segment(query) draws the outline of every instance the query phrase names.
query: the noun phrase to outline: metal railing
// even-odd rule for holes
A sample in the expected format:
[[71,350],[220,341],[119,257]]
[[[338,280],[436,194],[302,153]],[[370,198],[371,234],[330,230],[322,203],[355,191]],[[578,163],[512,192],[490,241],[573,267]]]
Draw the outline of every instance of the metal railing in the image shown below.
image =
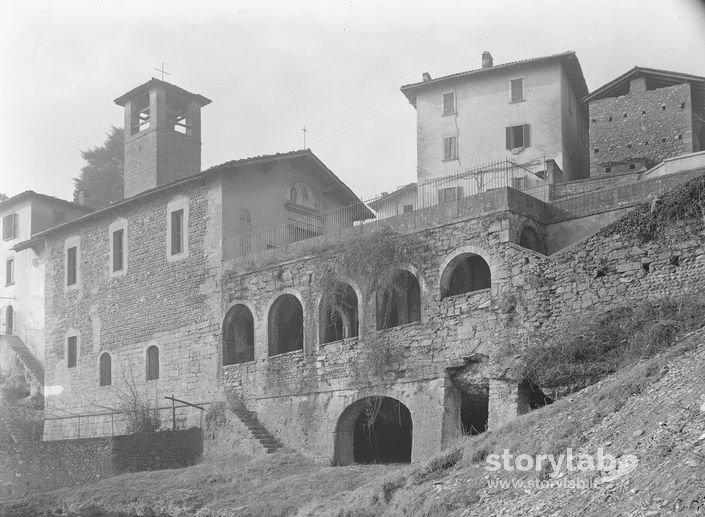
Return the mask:
[[404,188],[390,194],[383,194],[364,201],[327,211],[316,212],[299,210],[289,210],[288,222],[235,236],[223,240],[223,255],[225,259],[240,258],[282,248],[293,243],[322,236],[339,234],[343,231],[352,227],[375,223],[385,219],[468,198],[495,189],[510,187],[527,193],[547,202],[549,194],[545,170],[537,172],[506,159],[418,184],[415,189]]

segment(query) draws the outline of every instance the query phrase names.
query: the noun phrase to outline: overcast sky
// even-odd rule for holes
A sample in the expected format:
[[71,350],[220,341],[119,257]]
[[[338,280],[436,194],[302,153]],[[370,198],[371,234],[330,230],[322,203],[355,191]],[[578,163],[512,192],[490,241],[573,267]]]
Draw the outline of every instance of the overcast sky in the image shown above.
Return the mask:
[[420,0],[252,1],[116,1],[21,1],[4,5],[0,29],[0,192],[12,195],[30,189],[68,199],[83,162],[79,151],[101,144],[110,125],[122,125],[122,110],[112,100],[155,75],[154,68],[165,62],[168,81],[214,100],[203,111],[203,169],[233,159],[303,148],[302,126],[307,127],[307,146],[363,198],[416,179],[415,111],[399,91],[400,85],[419,81],[424,70],[434,77],[479,68],[482,50],[491,51],[495,64],[575,50],[591,91],[637,65],[705,76],[705,5],[697,0],[506,0],[498,1]]

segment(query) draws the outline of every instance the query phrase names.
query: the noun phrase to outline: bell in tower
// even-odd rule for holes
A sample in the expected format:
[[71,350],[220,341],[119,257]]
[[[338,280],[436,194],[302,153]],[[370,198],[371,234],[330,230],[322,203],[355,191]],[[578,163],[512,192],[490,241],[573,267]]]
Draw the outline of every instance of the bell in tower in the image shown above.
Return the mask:
[[116,99],[115,103],[125,108],[124,180],[124,198],[126,199],[148,190],[197,174],[201,172],[201,122],[200,109],[211,102],[207,97],[192,93],[162,80],[152,79]]

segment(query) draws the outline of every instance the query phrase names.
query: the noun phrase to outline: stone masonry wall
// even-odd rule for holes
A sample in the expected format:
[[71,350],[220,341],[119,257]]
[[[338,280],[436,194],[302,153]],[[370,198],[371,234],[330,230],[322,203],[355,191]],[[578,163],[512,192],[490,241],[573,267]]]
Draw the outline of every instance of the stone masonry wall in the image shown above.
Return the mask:
[[659,162],[666,158],[693,151],[693,124],[690,83],[683,84],[646,91],[643,79],[637,79],[632,82],[630,93],[624,96],[602,99],[590,102],[590,166],[591,176],[605,173],[600,163],[625,160],[644,157]]
[[[221,196],[218,180],[201,185],[195,182],[152,196],[145,201],[120,206],[80,225],[80,233],[74,234],[71,226],[50,235],[47,242],[46,325],[46,385],[50,387],[46,402],[48,414],[55,417],[100,412],[107,408],[118,409],[130,385],[142,396],[164,405],[163,396],[171,394],[195,403],[214,399],[220,370],[216,342],[220,322],[212,315],[219,312],[218,296],[212,296],[220,273],[220,223]],[[174,199],[185,199],[188,213],[188,254],[180,260],[167,260],[167,204]],[[110,275],[110,224],[119,219],[126,220],[127,251],[125,275]],[[80,237],[79,252],[80,260],[78,288],[68,289],[65,284],[65,239]],[[45,439],[76,438],[77,418],[66,421],[49,419],[45,428]],[[146,381],[146,348],[155,344],[159,350],[159,379]],[[109,434],[110,421],[84,418],[81,437]],[[99,386],[99,357],[105,351],[112,356],[112,381],[110,386]],[[78,335],[79,348],[77,367],[67,368],[66,343],[69,335]]]

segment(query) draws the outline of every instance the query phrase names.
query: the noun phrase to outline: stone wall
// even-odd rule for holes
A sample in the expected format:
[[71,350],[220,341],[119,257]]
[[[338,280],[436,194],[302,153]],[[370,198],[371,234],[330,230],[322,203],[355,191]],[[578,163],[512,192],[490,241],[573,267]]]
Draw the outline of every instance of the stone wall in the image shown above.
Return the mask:
[[[221,193],[218,179],[212,179],[206,184],[191,182],[179,188],[107,210],[73,230],[71,226],[53,232],[47,239],[46,328],[46,383],[50,388],[46,407],[54,416],[65,416],[67,411],[74,413],[97,413],[103,408],[118,408],[131,386],[143,397],[163,402],[163,395],[186,396],[189,403],[216,399],[219,370],[216,341],[219,327],[218,296],[213,296],[220,271],[220,224]],[[167,255],[167,205],[175,199],[184,200],[187,211],[187,252],[178,261]],[[127,238],[126,271],[119,275],[112,274],[110,268],[110,224],[124,220]],[[76,287],[67,288],[65,277],[65,249],[67,238],[79,243],[79,279]],[[146,349],[153,345],[159,348],[159,379],[146,381]],[[111,385],[99,386],[99,356],[109,352],[112,363]],[[77,336],[79,347],[76,367],[68,368],[66,353],[68,335]],[[52,424],[59,420],[50,420],[45,428],[45,440],[66,437]]]
[[0,453],[0,496],[20,496],[31,490],[46,490],[92,482],[126,472],[178,468],[195,464],[201,456],[203,449],[203,435],[200,427],[185,430],[154,433],[144,433],[108,438],[90,438],[41,442],[26,442],[10,446],[4,446]]
[[591,101],[589,107],[590,129],[590,166],[591,176],[604,174],[605,170],[600,164],[623,161],[636,158],[647,158],[657,162],[669,157],[694,151],[693,144],[693,120],[691,98],[691,87],[688,83],[646,91],[645,78],[632,80],[629,94],[622,96]]

